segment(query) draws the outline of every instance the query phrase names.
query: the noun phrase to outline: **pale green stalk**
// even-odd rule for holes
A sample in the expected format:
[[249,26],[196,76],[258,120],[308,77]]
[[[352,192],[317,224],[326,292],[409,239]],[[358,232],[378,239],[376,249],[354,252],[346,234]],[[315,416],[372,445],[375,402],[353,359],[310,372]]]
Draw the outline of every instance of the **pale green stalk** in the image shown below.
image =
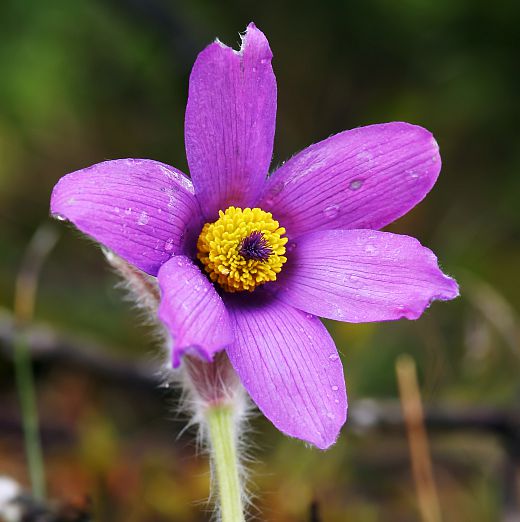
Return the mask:
[[19,333],[16,337],[14,353],[15,370],[21,410],[24,436],[25,450],[30,478],[32,490],[34,497],[40,500],[45,499],[45,477],[42,450],[39,432],[39,425],[34,383],[31,362],[26,339],[24,333]]
[[39,429],[39,423],[35,388],[31,358],[25,329],[33,318],[39,273],[45,259],[56,243],[58,236],[54,228],[45,224],[37,229],[27,248],[16,280],[15,299],[15,304],[14,308],[17,331],[14,343],[14,361],[17,385],[21,409],[26,455],[33,495],[38,499],[45,499],[45,479],[44,464]]
[[222,522],[244,522],[244,515],[237,449],[237,438],[235,430],[235,422],[233,408],[227,404],[219,404],[208,407],[206,414],[206,418],[208,426],[212,457],[213,475],[216,480]]

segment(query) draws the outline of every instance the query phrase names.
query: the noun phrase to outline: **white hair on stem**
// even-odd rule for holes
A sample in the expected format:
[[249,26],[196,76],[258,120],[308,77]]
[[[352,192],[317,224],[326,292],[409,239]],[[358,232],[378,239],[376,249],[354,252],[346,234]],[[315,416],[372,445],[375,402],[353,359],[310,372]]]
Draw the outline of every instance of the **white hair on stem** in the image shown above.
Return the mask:
[[[252,405],[224,350],[217,353],[211,363],[192,355],[185,355],[180,369],[171,368],[171,357],[173,340],[157,317],[157,311],[160,300],[160,293],[156,278],[148,275],[125,261],[110,250],[102,249],[106,259],[122,279],[120,286],[127,291],[129,299],[141,311],[144,322],[157,326],[157,336],[161,345],[159,378],[165,387],[174,387],[180,390],[180,400],[176,407],[177,416],[186,417],[186,425],[179,434],[179,438],[187,429],[196,428],[196,447],[198,452],[206,453],[210,458],[211,486],[208,502],[214,505],[215,520],[224,520],[221,505],[217,475],[223,471],[217,469],[218,454],[216,447],[223,444],[232,451],[236,461],[231,464],[238,476],[239,498],[240,505],[252,507],[251,494],[245,488],[247,473],[244,461],[252,461],[251,457],[247,455],[245,437],[247,421],[252,411]],[[211,419],[220,411],[230,423],[222,424],[229,432],[231,440],[212,441],[211,432]]]

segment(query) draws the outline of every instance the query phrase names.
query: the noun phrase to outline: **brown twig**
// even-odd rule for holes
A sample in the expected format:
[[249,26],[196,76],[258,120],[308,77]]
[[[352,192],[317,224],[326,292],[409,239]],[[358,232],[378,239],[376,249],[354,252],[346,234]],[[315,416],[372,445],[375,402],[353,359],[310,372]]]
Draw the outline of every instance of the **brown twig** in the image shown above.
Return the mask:
[[418,500],[418,504],[423,522],[438,522],[442,520],[438,495],[434,479],[427,434],[424,422],[424,414],[417,379],[415,362],[409,355],[401,355],[396,362],[396,370],[399,388],[402,409],[407,431],[414,479]]

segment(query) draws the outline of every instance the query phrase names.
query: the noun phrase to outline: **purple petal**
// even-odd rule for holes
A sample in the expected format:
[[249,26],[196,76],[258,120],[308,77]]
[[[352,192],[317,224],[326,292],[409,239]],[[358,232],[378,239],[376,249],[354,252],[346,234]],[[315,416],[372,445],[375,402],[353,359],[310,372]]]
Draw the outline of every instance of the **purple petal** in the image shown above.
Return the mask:
[[434,254],[411,237],[369,230],[332,230],[312,233],[300,237],[277,281],[277,297],[287,303],[304,311],[324,317],[349,322],[364,322],[394,320],[402,318],[417,319],[433,300],[449,300],[458,296],[458,287],[455,281],[441,272]]
[[161,291],[161,301],[158,312],[159,317],[166,327],[172,339],[172,364],[174,368],[179,366],[183,353],[189,353],[198,356],[208,361],[212,360],[215,353],[225,348],[233,342],[233,334],[230,324],[229,316],[222,300],[207,277],[201,271],[190,259],[184,256],[175,256],[161,267],[158,276],[158,281]]
[[58,218],[69,220],[80,230],[112,250],[129,262],[151,275],[156,275],[160,266],[174,254],[187,252],[185,246],[195,242],[195,233],[201,232],[200,211],[190,180],[177,169],[155,161],[138,159],[122,159],[103,162],[67,175],[60,179],[53,191],[51,199],[51,213]]
[[261,208],[272,212],[292,237],[316,230],[364,228],[377,229],[382,228],[407,212],[425,197],[437,179],[441,166],[437,143],[428,131],[418,126],[397,122],[359,128],[343,132],[311,146],[299,153],[284,164],[269,178],[259,204]]
[[246,207],[253,204],[267,174],[272,155],[276,113],[276,82],[271,63],[272,54],[267,40],[262,32],[251,23],[242,39],[240,51],[236,51],[216,41],[199,54],[191,74],[185,124],[185,144],[190,171],[202,209],[208,220],[215,220],[219,210],[223,210],[231,205]]
[[226,299],[235,330],[235,343],[226,351],[244,386],[263,413],[280,430],[286,434],[309,442],[323,450],[334,443],[346,419],[347,401],[342,365],[333,341],[325,328],[317,318],[303,313],[277,300],[254,304],[242,297]]

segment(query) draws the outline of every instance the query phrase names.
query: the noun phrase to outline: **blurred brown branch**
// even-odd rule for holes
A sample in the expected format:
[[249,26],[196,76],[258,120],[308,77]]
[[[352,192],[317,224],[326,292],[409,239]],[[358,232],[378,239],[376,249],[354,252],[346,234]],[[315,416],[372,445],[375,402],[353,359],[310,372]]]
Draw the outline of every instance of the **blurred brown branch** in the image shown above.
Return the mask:
[[[520,411],[511,409],[494,407],[480,407],[427,406],[424,413],[426,426],[429,430],[442,432],[457,431],[469,431],[482,432],[499,436],[507,440],[520,441]],[[399,403],[395,401],[377,401],[369,399],[362,399],[349,409],[349,422],[354,425],[356,429],[364,431],[374,430],[391,431],[398,429],[403,429],[403,420]],[[515,450],[516,458],[520,460],[520,445]]]
[[[100,377],[137,388],[141,387],[155,390],[161,383],[158,367],[145,360],[131,361],[107,355],[113,351],[101,345],[58,332],[47,326],[32,324],[27,327],[27,341],[33,361],[38,364],[67,364],[84,369]],[[516,459],[520,459],[520,410],[516,409],[480,406],[476,407],[428,406],[425,410],[425,422],[429,430],[446,432],[466,430],[493,434],[513,443],[511,450]],[[389,431],[402,430],[404,425],[399,401],[379,401],[368,399],[359,399],[349,408],[349,424],[352,429],[359,431],[370,431],[374,430]],[[6,309],[0,308],[0,355],[8,359],[12,359],[15,330],[14,316]]]
[[[57,362],[84,368],[99,376],[105,377],[134,386],[156,387],[160,382],[151,365],[144,361],[132,362],[107,355],[112,351],[98,344],[78,339],[63,333],[59,333],[47,326],[35,324],[26,326],[25,334],[33,362],[51,364]],[[16,332],[16,326],[14,316],[6,309],[0,308],[0,354],[11,360],[13,356],[13,349]]]

